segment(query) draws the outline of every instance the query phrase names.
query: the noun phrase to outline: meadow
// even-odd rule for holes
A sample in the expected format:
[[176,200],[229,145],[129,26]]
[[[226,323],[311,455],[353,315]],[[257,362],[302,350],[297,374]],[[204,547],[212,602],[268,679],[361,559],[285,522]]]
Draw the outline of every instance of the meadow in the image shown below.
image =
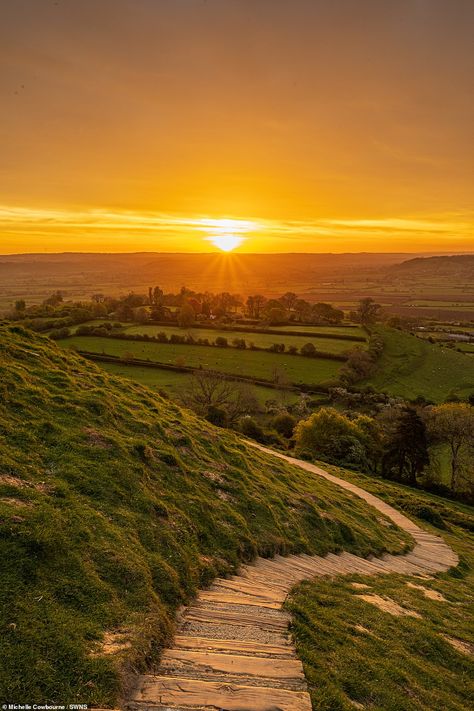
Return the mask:
[[[192,375],[184,373],[156,368],[151,368],[119,363],[101,363],[100,367],[111,374],[133,380],[156,391],[165,391],[174,398],[182,398],[191,384]],[[252,384],[251,389],[261,407],[268,401],[274,401],[284,406],[290,405],[298,400],[300,394],[295,391],[268,387]]]
[[384,340],[384,351],[377,363],[375,373],[357,385],[361,386],[369,385],[376,390],[411,400],[421,397],[434,402],[441,402],[450,396],[467,397],[474,389],[474,360],[461,353],[437,345],[403,332],[387,328],[379,328]]
[[132,356],[142,359],[146,359],[160,363],[175,365],[177,361],[182,365],[219,371],[225,373],[248,376],[273,381],[279,379],[297,385],[319,385],[336,378],[342,362],[321,358],[308,358],[267,352],[178,344],[164,344],[151,342],[131,341],[93,336],[73,336],[61,341],[63,346],[79,350],[108,354],[120,357]]
[[[334,338],[318,338],[318,330],[309,328],[315,336],[301,336],[291,335],[286,327],[281,329],[281,335],[254,332],[250,330],[244,331],[228,329],[196,328],[187,329],[176,326],[145,325],[126,325],[125,333],[132,335],[137,334],[155,336],[161,332],[171,335],[185,336],[189,335],[196,339],[200,338],[207,339],[212,343],[219,336],[226,338],[230,344],[235,339],[244,339],[247,345],[253,344],[260,348],[268,348],[277,343],[284,343],[287,348],[293,346],[299,349],[310,341],[318,351],[340,354],[346,352],[357,346],[362,348],[366,345],[362,342],[336,338],[338,334],[346,334],[346,329],[340,329]],[[319,332],[325,334],[332,335],[331,331],[324,327],[319,327]],[[306,332],[306,327],[302,325],[297,330]],[[359,335],[350,330],[348,335]],[[361,335],[365,337],[366,333]]]

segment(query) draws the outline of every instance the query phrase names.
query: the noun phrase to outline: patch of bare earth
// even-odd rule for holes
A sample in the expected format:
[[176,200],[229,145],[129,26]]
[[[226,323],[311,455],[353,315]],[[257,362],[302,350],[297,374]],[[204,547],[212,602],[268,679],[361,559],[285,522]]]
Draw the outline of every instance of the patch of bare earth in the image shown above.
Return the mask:
[[447,602],[446,598],[440,593],[434,590],[425,588],[426,587],[409,582],[405,583],[408,587],[422,591],[425,597],[432,600]]
[[109,443],[104,439],[101,433],[93,428],[89,427],[85,427],[83,430],[87,437],[89,443],[93,446],[103,449],[109,449],[110,447]]
[[400,605],[390,598],[385,598],[375,594],[367,594],[363,595],[359,594],[358,597],[371,604],[376,606],[381,610],[395,616],[407,616],[419,618],[422,616],[413,610],[409,610],[400,606]]
[[129,637],[130,637],[130,630],[126,629],[117,629],[119,630],[107,631],[105,632],[101,643],[95,648],[90,656],[112,655],[126,650],[130,648],[131,644]]
[[360,589],[370,589],[370,586],[366,584],[362,583],[352,582],[351,585],[353,588]]
[[463,654],[472,655],[474,654],[474,645],[465,641],[446,635],[442,634],[441,636],[455,649]]

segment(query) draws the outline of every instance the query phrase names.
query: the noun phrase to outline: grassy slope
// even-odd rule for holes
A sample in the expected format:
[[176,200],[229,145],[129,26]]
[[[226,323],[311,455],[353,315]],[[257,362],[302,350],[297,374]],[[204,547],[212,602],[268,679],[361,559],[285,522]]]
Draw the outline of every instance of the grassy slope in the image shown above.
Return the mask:
[[[474,583],[474,514],[471,508],[399,485],[345,472],[332,466],[332,472],[346,477],[408,513],[426,527],[426,507],[440,516],[441,531],[432,527],[433,532],[441,534],[460,556],[461,562],[458,568],[433,578],[421,579],[399,575],[368,577],[359,575],[328,581],[303,582],[294,592],[287,605],[293,614],[298,652],[303,661],[312,696],[313,708],[328,711],[350,711],[354,709],[354,700],[364,708],[385,711],[430,711],[437,708],[446,711],[462,711],[470,707],[474,693],[474,637],[472,625],[472,607]],[[394,616],[358,598],[361,593],[387,597],[404,607],[419,614],[420,618]],[[447,601],[432,600],[426,597],[424,591],[406,585],[413,582],[427,589],[441,593]],[[470,644],[471,654],[457,650],[442,635]],[[366,584],[369,589],[355,589],[351,582]]]
[[435,402],[440,402],[452,395],[463,397],[474,391],[474,360],[454,351],[449,350],[397,330],[385,328],[381,331],[384,337],[385,347],[378,364],[376,373],[360,385],[370,385],[379,390],[408,399],[414,399],[420,395]]
[[[329,483],[250,448],[230,432],[218,430],[138,384],[116,378],[42,337],[11,326],[0,328],[0,569],[1,582],[0,699],[113,704],[119,689],[119,669],[141,668],[155,658],[170,633],[175,608],[218,574],[234,571],[240,561],[281,551],[323,552],[343,548],[362,554],[385,549],[400,550],[406,543],[405,534],[382,525],[378,514]],[[116,655],[106,655],[100,644],[105,632],[121,630],[132,647]]]
[[238,349],[195,346],[180,344],[164,344],[87,336],[73,337],[60,341],[64,347],[73,346],[78,349],[121,356],[131,352],[135,357],[153,360],[159,362],[174,364],[178,358],[184,359],[184,363],[189,366],[207,368],[229,373],[248,375],[258,378],[273,379],[274,369],[284,373],[292,383],[318,384],[336,377],[342,363],[337,361],[321,358],[312,359],[296,356]]

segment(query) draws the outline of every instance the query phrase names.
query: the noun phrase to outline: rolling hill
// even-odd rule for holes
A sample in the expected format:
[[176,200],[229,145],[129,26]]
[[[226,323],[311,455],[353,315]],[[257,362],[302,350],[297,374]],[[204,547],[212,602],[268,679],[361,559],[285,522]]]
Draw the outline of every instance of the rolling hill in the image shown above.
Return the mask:
[[411,400],[421,396],[430,401],[441,402],[450,397],[457,396],[464,399],[474,391],[474,359],[461,353],[440,347],[427,341],[394,329],[379,328],[384,340],[384,349],[381,357],[378,361],[376,371],[371,377],[359,384],[372,386],[376,390]]
[[0,498],[1,652],[0,697],[11,699],[38,699],[52,703],[87,703],[94,706],[114,705],[127,680],[127,671],[145,668],[158,658],[160,649],[171,633],[176,609],[216,576],[233,572],[241,561],[282,552],[322,553],[344,549],[363,555],[405,549],[408,539],[367,505],[317,477],[253,449],[230,432],[217,429],[136,383],[109,375],[91,363],[16,325],[0,327]]

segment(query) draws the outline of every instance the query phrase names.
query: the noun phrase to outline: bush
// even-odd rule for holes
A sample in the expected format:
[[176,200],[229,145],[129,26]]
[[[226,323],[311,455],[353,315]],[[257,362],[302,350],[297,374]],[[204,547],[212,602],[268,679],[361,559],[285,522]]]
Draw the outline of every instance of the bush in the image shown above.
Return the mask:
[[289,439],[293,436],[294,429],[297,422],[295,418],[288,413],[284,412],[275,416],[272,421],[272,427],[281,435]]
[[301,347],[300,352],[301,355],[307,357],[315,357],[317,352],[315,347],[313,343],[309,342]]
[[218,336],[215,340],[215,345],[218,347],[228,347],[228,342],[227,338],[220,336]]
[[369,463],[365,447],[366,433],[352,421],[332,408],[320,408],[317,412],[313,413],[308,419],[300,421],[295,428],[295,435],[296,449],[301,452],[305,452],[315,457],[334,463],[357,467],[368,471]]
[[216,426],[222,427],[226,427],[228,423],[228,419],[226,411],[222,408],[210,405],[208,409],[206,417],[207,420]]
[[246,416],[241,419],[240,424],[240,430],[244,435],[262,443],[266,442],[265,434],[263,428],[250,416]]

